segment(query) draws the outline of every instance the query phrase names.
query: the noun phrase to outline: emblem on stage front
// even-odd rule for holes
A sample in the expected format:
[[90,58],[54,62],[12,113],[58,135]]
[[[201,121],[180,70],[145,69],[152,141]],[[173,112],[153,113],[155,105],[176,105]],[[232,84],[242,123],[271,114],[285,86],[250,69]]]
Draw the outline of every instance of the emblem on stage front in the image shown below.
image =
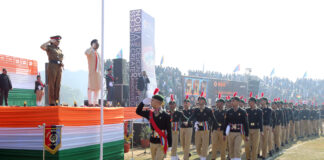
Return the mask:
[[62,126],[58,126],[52,125],[54,126],[46,126],[44,132],[44,146],[46,150],[52,154],[55,154],[61,146],[61,140],[62,130]]

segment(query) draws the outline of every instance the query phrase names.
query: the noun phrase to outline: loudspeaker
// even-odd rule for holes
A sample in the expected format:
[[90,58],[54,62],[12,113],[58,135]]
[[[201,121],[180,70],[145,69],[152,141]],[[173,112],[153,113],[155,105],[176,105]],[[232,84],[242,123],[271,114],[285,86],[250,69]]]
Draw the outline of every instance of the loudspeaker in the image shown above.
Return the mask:
[[115,84],[121,84],[128,85],[129,83],[128,70],[129,70],[127,62],[125,59],[113,59],[113,74],[115,78],[116,79]]
[[122,106],[128,106],[129,92],[129,86],[127,85],[119,84],[115,84],[114,87],[114,97],[113,104],[115,107],[118,103]]

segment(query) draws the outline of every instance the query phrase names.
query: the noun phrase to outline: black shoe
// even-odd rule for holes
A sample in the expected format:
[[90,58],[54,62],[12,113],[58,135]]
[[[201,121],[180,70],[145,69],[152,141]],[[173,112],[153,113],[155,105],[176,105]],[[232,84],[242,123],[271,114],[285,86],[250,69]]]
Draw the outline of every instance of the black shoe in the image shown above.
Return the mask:
[[189,153],[189,157],[191,157],[191,153]]
[[272,152],[274,151],[269,151],[269,156],[272,157]]
[[55,106],[55,104],[50,104],[50,106]]
[[276,151],[277,152],[279,152],[279,148],[277,146]]
[[262,158],[262,155],[261,157],[259,153],[257,156],[258,158]]

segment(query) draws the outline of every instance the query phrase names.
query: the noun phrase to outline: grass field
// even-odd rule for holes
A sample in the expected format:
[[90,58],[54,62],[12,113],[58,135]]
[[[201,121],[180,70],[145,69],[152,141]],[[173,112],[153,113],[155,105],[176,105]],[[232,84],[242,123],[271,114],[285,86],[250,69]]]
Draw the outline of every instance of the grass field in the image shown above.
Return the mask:
[[[321,138],[312,138],[301,140],[298,141],[289,145],[282,149],[282,151],[277,154],[273,157],[272,158],[268,158],[268,160],[320,160],[324,160],[324,137],[319,137]],[[151,159],[150,154],[150,150],[148,147],[146,150],[146,154],[144,154],[144,149],[138,148],[140,149],[134,149],[133,154],[134,160],[149,160]],[[196,152],[194,146],[192,146],[191,152],[192,156],[189,160],[199,160],[199,157]],[[133,157],[132,156],[131,150],[130,152],[125,154],[125,160],[129,160]],[[183,154],[182,149],[178,146],[178,154],[180,158],[181,160],[183,156]],[[242,160],[245,160],[244,147],[242,147]],[[165,160],[170,160],[170,152],[168,152],[168,154]],[[210,159],[210,155],[209,154],[208,159],[209,160]],[[217,160],[221,159],[217,158]],[[210,149],[211,151],[211,146]]]

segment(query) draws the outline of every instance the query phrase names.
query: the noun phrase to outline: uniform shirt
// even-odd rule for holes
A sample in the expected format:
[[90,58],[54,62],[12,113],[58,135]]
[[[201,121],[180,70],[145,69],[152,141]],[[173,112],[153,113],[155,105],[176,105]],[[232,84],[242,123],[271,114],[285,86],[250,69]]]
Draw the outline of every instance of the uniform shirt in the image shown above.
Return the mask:
[[293,110],[294,116],[294,120],[295,122],[300,120],[299,111],[300,110],[294,109]]
[[223,110],[216,109],[214,112],[214,116],[216,120],[216,121],[213,122],[213,130],[219,130],[217,129],[223,130],[225,127],[225,120],[226,110],[223,109]]
[[171,127],[173,128],[170,128],[174,131],[178,131],[180,126],[180,122],[182,121],[183,117],[183,113],[179,111],[175,110],[177,111],[171,112],[170,111],[171,121],[170,119],[171,123]]
[[289,122],[292,121],[294,121],[294,116],[293,112],[291,108],[288,108],[288,118]]
[[288,109],[286,108],[281,108],[283,109],[284,117],[284,126],[287,126],[288,122],[289,124],[288,115]]
[[[183,109],[182,113],[183,111],[183,117],[181,121],[183,122],[188,121],[188,119],[192,116],[193,112],[193,110],[192,109],[188,109],[188,110]],[[181,127],[182,128],[190,128],[194,125],[191,124],[193,123],[189,121],[187,126],[185,126],[182,122]]]
[[283,126],[284,121],[283,123],[284,118],[283,111],[281,109],[277,109],[276,111],[275,109],[276,115],[276,123],[274,124],[279,125]]
[[224,127],[226,127],[223,130],[223,134],[226,135],[226,128],[228,125],[237,124],[241,125],[241,127],[238,131],[236,128],[236,125],[234,129],[231,126],[230,131],[233,132],[241,132],[243,128],[243,134],[248,137],[249,133],[248,126],[248,120],[246,111],[244,109],[240,108],[236,111],[232,108],[226,112],[225,123]]
[[44,86],[42,82],[39,81],[35,81],[35,87],[34,92],[36,93],[37,90],[43,90]]
[[272,109],[267,107],[263,108],[262,107],[263,119],[263,125],[271,125],[272,124],[271,121]]
[[276,112],[275,110],[271,110],[271,125],[273,129],[274,129],[276,125],[276,121],[277,117]]
[[260,129],[261,132],[263,132],[263,115],[262,110],[258,108],[252,109],[253,108],[250,108],[246,109],[246,110],[248,117],[249,128],[252,129]]
[[303,109],[301,112],[302,120],[309,120],[309,110],[307,109]]
[[[161,109],[160,108],[160,112],[158,116],[155,116],[154,112],[153,115],[153,119],[159,129],[162,131],[162,130],[166,130],[167,134],[168,146],[171,147],[172,147],[172,141],[171,126],[170,119],[171,121],[170,115]],[[143,111],[143,109],[144,105],[142,101],[138,106],[136,110],[136,113],[141,116],[149,120],[150,118],[150,111],[146,110],[147,111]],[[156,138],[152,135],[155,131],[151,124],[150,124],[152,132],[152,134],[150,138],[150,142],[156,144],[161,143],[160,138]]]
[[[193,113],[191,117],[190,117],[188,121],[190,122],[191,121],[195,121],[199,123],[207,123],[208,126],[206,126],[198,125],[199,130],[205,130],[210,129],[211,127],[212,122],[216,120],[212,112],[212,110],[206,107],[205,106],[201,113],[201,111],[200,108],[197,108],[193,109]],[[208,127],[206,128],[204,129],[204,127]]]
[[52,45],[48,45],[46,48],[46,51],[48,56],[48,60],[51,61],[61,61],[61,62],[63,61],[63,57],[62,50],[60,48],[56,46],[51,44]]

